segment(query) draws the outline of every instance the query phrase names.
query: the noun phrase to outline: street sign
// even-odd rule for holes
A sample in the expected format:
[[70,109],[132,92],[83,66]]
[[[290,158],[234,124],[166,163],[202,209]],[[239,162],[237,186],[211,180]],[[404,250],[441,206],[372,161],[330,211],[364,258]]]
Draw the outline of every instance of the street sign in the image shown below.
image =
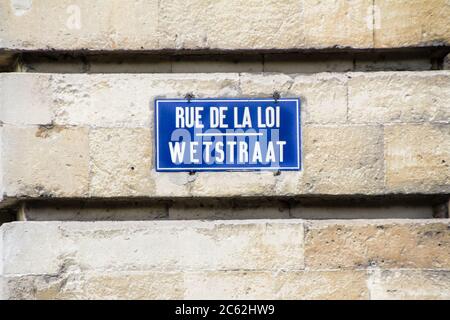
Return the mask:
[[294,98],[276,100],[271,99],[159,99],[155,101],[156,170],[164,172],[173,171],[239,171],[262,170],[301,170],[301,139],[300,116],[300,99]]

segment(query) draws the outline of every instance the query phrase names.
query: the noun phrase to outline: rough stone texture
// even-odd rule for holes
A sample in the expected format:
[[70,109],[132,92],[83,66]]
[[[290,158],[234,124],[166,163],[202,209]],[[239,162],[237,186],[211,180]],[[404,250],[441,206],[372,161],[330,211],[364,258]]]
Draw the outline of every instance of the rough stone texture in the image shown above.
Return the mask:
[[3,298],[8,299],[449,299],[450,295],[450,242],[449,219],[441,220],[396,220],[356,221],[248,220],[221,222],[178,221],[140,222],[25,222],[6,223],[0,227],[2,274]]
[[51,127],[34,126],[20,127],[5,125],[2,131],[3,188],[5,196],[56,197],[84,197],[88,195],[89,167],[88,129],[82,127],[74,128],[57,126]]
[[386,185],[389,189],[401,192],[407,192],[414,189],[417,192],[437,192],[450,193],[450,124],[418,124],[414,125],[393,125],[385,127],[385,150],[386,172]]
[[296,272],[282,272],[277,273],[259,272],[213,272],[206,274],[191,274],[185,278],[185,298],[190,299],[201,299],[207,297],[211,299],[327,299],[368,299],[368,292],[365,280],[365,272],[357,271],[342,271]]
[[27,74],[15,73],[13,77],[3,73],[0,79],[0,119],[3,123],[15,125],[42,124],[49,124],[52,119],[52,115],[50,109],[52,101],[50,97],[51,93],[48,86],[48,76],[44,75],[37,75],[31,79]]
[[158,1],[140,1],[102,0],[94,3],[88,0],[63,0],[56,3],[52,1],[31,1],[10,0],[0,2],[0,20],[2,24],[0,28],[0,47],[15,49],[66,49],[70,50],[87,48],[100,50],[107,49],[111,50],[118,49],[149,49],[158,48]]
[[443,69],[446,70],[450,70],[450,54],[449,54],[444,58],[443,65]]
[[[0,79],[3,93],[1,119],[5,122],[2,157],[4,164],[3,185],[7,198],[22,196],[82,197],[212,197],[321,195],[414,193],[444,194],[449,192],[449,118],[448,71],[421,72],[349,73],[344,74],[328,73],[309,75],[261,74],[95,74],[30,74],[2,73]],[[190,91],[198,97],[268,97],[278,90],[283,97],[300,97],[302,101],[302,122],[303,172],[282,172],[278,177],[268,172],[195,173],[158,173],[154,170],[153,137],[153,102],[158,97],[182,97]],[[13,92],[18,85],[24,90]],[[42,158],[35,159],[35,154],[43,154]]]
[[290,216],[294,218],[309,219],[394,219],[428,219],[433,217],[433,213],[432,206],[413,205],[401,206],[385,206],[381,205],[367,206],[332,206],[334,207],[319,205],[321,206],[307,206],[299,204],[295,204],[290,207]]
[[264,72],[276,72],[290,74],[300,73],[304,74],[308,74],[324,72],[348,72],[353,70],[353,60],[349,59],[329,59],[324,60],[320,59],[306,59],[299,61],[297,57],[292,57],[292,59],[281,59],[278,57],[275,59],[271,60],[269,55],[269,58],[264,58]]
[[301,4],[296,0],[289,0],[281,2],[274,0],[263,2],[256,0],[245,1],[237,0],[212,2],[207,0],[168,0],[160,9],[159,29],[161,33],[160,47],[169,48],[190,48],[194,49],[205,48],[222,49],[220,48],[237,49],[260,48],[290,48],[302,46],[303,36],[298,33],[303,29],[301,22],[302,11]]
[[[150,204],[146,203],[120,202],[103,202],[87,203],[75,201],[77,202],[67,204],[63,203],[42,203],[38,202],[28,203],[23,203],[22,207],[19,211],[19,216],[17,219],[21,221],[128,221],[139,221],[146,220],[165,219],[169,218],[168,205],[163,202],[157,201]],[[1,222],[2,215],[0,215],[0,224]],[[9,221],[13,221],[10,217]]]
[[100,273],[90,272],[81,272],[77,269],[72,271],[55,276],[38,275],[10,276],[5,277],[4,284],[4,299],[10,299],[14,300],[23,299],[30,300],[34,299],[41,300],[85,299],[183,299],[184,290],[183,283],[184,274],[179,272],[141,272],[137,271]]
[[374,47],[386,48],[395,47],[430,46],[449,44],[450,32],[450,26],[446,21],[450,14],[450,3],[446,0],[429,0],[425,1],[419,0],[375,0],[374,13],[375,20]]
[[450,112],[450,74],[438,72],[384,72],[382,73],[353,73],[348,84],[348,117],[350,122],[362,124],[367,123],[408,123],[437,122],[449,122]]
[[450,225],[448,219],[444,220],[387,220],[375,221],[355,220],[346,222],[329,220],[325,221],[310,222],[305,229],[305,265],[307,269],[362,269],[370,267],[385,268],[410,268],[439,269],[450,270]]
[[323,1],[313,0],[311,1],[302,1],[301,4],[303,8],[302,17],[304,32],[304,39],[305,43],[313,47],[323,48],[328,47],[343,47],[366,48],[373,47],[373,30],[372,7],[373,0],[353,0]]
[[244,271],[206,271],[201,272],[112,272],[105,274],[86,272],[70,272],[59,277],[33,276],[8,276],[5,280],[5,287],[8,294],[4,298],[13,299],[368,299],[368,293],[365,272],[358,271],[302,272],[281,272],[277,273]]
[[376,126],[307,126],[303,131],[304,174],[303,181],[305,193],[318,194],[330,193],[341,194],[350,194],[357,193],[372,194],[381,193],[384,185],[383,176],[383,132],[382,127]]
[[95,129],[90,131],[90,149],[91,171],[92,177],[90,187],[91,195],[98,196],[109,197],[120,196],[124,194],[131,196],[138,196],[151,194],[155,188],[155,183],[150,174],[150,170],[153,166],[153,145],[152,140],[153,136],[149,129],[143,128],[130,129],[126,128],[122,129],[116,129],[108,128],[106,129]]
[[431,270],[372,270],[369,274],[368,286],[370,290],[371,298],[375,300],[421,300],[425,299],[434,300],[450,300],[450,270],[443,271]]
[[427,56],[412,57],[408,57],[406,53],[404,57],[403,55],[398,55],[394,54],[394,55],[390,57],[386,57],[382,55],[376,57],[368,58],[363,57],[354,59],[354,64],[352,70],[360,72],[385,71],[426,71],[433,70],[433,66],[429,57]]
[[147,1],[117,0],[112,1],[62,0],[56,4],[49,0],[34,1],[30,0],[7,0],[0,3],[0,48],[20,50],[46,50],[50,49],[65,50],[139,50],[154,51],[166,49],[175,50],[191,49],[208,50],[345,48],[374,48],[407,47],[442,45],[449,43],[450,31],[448,25],[449,5],[446,0],[421,1],[355,0],[320,1],[316,0],[288,0],[282,1],[270,0],[262,2],[257,0],[245,1],[171,0],[161,3],[156,0]]
[[71,267],[85,271],[107,272],[112,271],[161,271],[165,272],[211,270],[264,270],[268,271],[287,270],[301,270],[303,266],[303,223],[299,220],[247,220],[224,222],[217,221],[205,222],[194,221],[88,222],[20,222],[4,224],[0,227],[3,231],[3,245],[5,249],[3,256],[3,275],[26,275],[41,274],[56,275]]
[[347,103],[347,90],[346,86],[347,78],[345,75],[331,73],[331,74],[324,73],[310,76],[305,75],[263,74],[258,75],[250,74],[243,74],[240,78],[241,95],[252,97],[270,96],[275,91],[279,91],[282,97],[301,97],[302,119],[303,123],[316,123],[320,124],[335,123],[342,123],[346,121]]

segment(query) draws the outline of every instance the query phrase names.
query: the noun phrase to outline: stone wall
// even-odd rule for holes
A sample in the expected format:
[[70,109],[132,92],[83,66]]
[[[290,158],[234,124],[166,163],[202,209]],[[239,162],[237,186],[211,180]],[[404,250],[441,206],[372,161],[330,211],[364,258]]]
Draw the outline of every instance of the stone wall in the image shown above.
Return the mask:
[[269,220],[217,221],[101,222],[22,222],[6,224],[1,227],[3,250],[3,297],[18,299],[102,299],[106,298],[153,299],[355,299],[449,299],[450,236],[448,220],[430,220],[316,221],[273,219]]
[[4,21],[0,33],[0,47],[12,50],[139,50],[250,50],[330,48],[392,48],[448,45],[450,40],[450,27],[448,23],[450,4],[445,0],[397,0],[347,0],[327,1],[305,0],[264,1],[254,0],[211,1],[205,0],[169,0],[161,1],[103,0],[94,2],[87,0],[61,0],[56,4],[51,0],[7,0],[0,3],[0,21]]
[[[199,74],[168,74],[78,75],[10,73],[0,74],[1,100],[1,116],[3,123],[3,188],[5,197],[61,197],[65,198],[126,197],[192,197],[333,195],[436,194],[450,193],[450,73],[446,71],[429,72],[326,73],[313,75]],[[153,131],[153,102],[156,97],[180,97],[191,91],[199,97],[268,97],[276,90],[286,97],[302,97],[303,172],[283,172],[277,176],[270,172],[172,173],[159,173],[154,170]]]
[[[446,0],[344,0],[328,1],[306,0],[144,0],[140,1],[122,0],[1,0],[0,5],[0,299],[440,299],[450,299],[450,223],[448,218],[450,193],[450,2]],[[277,172],[156,172],[154,162],[154,101],[158,98],[183,98],[189,92],[200,98],[272,97],[274,92],[301,99],[302,170]]]

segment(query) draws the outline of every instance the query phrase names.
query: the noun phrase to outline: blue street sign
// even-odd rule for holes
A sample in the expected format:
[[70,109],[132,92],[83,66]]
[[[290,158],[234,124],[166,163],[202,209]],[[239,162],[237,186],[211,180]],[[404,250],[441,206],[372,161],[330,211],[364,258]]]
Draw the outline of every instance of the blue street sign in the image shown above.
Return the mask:
[[189,101],[182,99],[159,99],[155,101],[156,171],[202,171],[301,170],[301,146],[300,109],[300,99],[292,98],[276,100],[272,99],[193,99]]

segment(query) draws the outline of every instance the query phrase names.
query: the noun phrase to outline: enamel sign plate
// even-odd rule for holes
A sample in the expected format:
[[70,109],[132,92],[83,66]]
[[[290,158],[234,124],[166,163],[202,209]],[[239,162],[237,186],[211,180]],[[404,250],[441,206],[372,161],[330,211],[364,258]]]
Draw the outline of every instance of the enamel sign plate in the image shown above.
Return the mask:
[[293,98],[289,99],[194,99],[190,100],[180,99],[160,99],[155,101],[156,171],[229,171],[272,170],[301,170],[301,146],[300,109],[300,99]]

